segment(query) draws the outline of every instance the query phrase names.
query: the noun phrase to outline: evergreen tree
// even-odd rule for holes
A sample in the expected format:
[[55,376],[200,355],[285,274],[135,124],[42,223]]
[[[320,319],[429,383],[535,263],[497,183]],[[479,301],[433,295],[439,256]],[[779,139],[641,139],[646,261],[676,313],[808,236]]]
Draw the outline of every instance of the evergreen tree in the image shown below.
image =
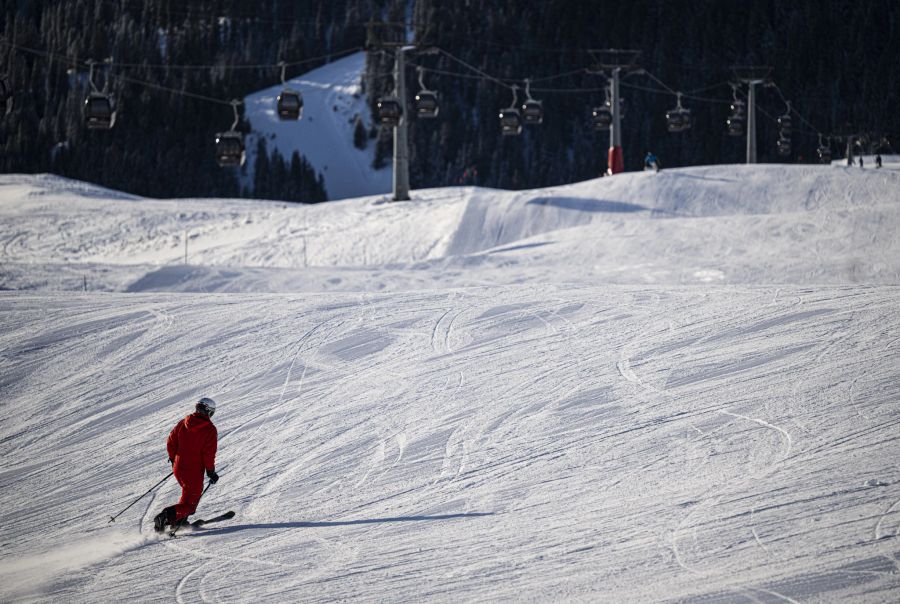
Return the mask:
[[368,142],[366,129],[360,117],[356,115],[355,121],[353,139],[353,143],[356,148],[361,150],[366,148]]
[[261,198],[268,198],[270,191],[270,163],[265,137],[259,137],[256,150],[255,171],[253,181],[253,190],[254,196]]

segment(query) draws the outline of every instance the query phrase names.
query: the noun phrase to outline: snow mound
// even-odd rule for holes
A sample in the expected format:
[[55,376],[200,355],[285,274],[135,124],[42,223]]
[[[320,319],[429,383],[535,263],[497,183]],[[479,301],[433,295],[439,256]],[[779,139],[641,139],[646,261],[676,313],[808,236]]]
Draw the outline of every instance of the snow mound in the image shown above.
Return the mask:
[[470,286],[482,283],[522,283],[532,279],[560,283],[680,284],[687,283],[900,283],[900,242],[896,231],[900,172],[835,167],[758,165],[706,167],[628,174],[552,188],[513,192],[476,188],[450,188],[415,191],[413,203],[392,203],[379,196],[313,205],[237,200],[142,200],[124,205],[105,190],[86,197],[82,185],[47,176],[0,176],[3,249],[0,287],[11,289],[98,289],[122,291],[383,291],[392,287],[411,289]]

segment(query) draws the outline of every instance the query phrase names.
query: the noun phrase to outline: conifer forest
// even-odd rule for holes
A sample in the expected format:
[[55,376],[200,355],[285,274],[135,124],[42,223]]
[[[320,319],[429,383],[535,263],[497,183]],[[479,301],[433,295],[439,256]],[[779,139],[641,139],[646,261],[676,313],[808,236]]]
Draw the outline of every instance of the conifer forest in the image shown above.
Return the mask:
[[[226,103],[280,82],[279,61],[291,63],[287,76],[293,77],[367,45],[369,22],[402,23],[394,32],[416,46],[441,50],[417,54],[408,67],[407,96],[416,94],[416,67],[423,68],[429,86],[441,95],[439,119],[410,123],[410,181],[414,188],[465,184],[512,189],[548,186],[593,178],[606,170],[608,135],[591,128],[591,108],[604,102],[605,75],[596,69],[598,48],[640,50],[633,73],[621,81],[624,110],[622,137],[626,169],[638,169],[645,153],[652,150],[666,167],[743,162],[744,143],[726,133],[734,65],[768,65],[777,88],[759,88],[759,162],[815,162],[817,147],[829,145],[836,158],[844,153],[842,138],[854,133],[867,153],[896,143],[900,125],[900,3],[884,1],[726,1],[492,0],[441,2],[434,0],[84,0],[3,0],[0,7],[0,67],[14,93],[11,110],[0,122],[0,171],[30,173],[49,172],[151,197],[254,197],[314,202],[329,199],[321,178],[298,153],[288,158],[259,144],[256,163],[242,174],[216,166],[213,135],[233,122],[232,108]],[[496,112],[512,102],[508,81],[533,80],[530,94],[544,102],[543,124],[516,137],[501,137]],[[107,89],[119,100],[116,128],[106,131],[85,130],[81,110],[91,86],[86,61],[99,61],[94,84]],[[368,52],[363,86],[371,107],[394,87],[389,52]],[[777,153],[778,115],[785,112],[785,98],[804,119],[795,123],[790,154]],[[677,135],[667,131],[665,113],[675,105],[675,91],[684,93],[683,104],[693,112],[693,128]],[[375,138],[374,163],[389,166],[391,150],[390,128],[355,132],[357,146]]]

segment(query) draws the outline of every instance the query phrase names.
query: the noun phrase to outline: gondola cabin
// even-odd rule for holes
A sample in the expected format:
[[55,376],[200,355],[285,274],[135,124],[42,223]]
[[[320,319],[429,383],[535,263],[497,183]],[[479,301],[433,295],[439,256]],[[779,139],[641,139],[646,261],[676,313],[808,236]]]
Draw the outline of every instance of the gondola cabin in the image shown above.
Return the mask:
[[379,99],[377,104],[378,116],[380,123],[387,126],[396,127],[399,123],[402,117],[402,108],[398,99],[394,97]]
[[691,128],[692,124],[692,120],[690,110],[684,109],[675,109],[666,113],[667,131],[674,133],[678,133],[683,132]]
[[542,102],[534,99],[527,99],[522,106],[522,116],[525,124],[534,125],[542,124],[543,119],[543,111]]
[[111,99],[108,95],[100,93],[91,93],[85,101],[84,108],[84,115],[87,128],[92,129],[110,129],[115,125],[116,112],[115,107]]
[[301,119],[303,107],[303,98],[300,92],[289,89],[284,89],[277,98],[277,111],[279,119],[283,121],[295,121]]
[[215,150],[216,160],[219,166],[224,167],[242,166],[245,161],[245,146],[242,134],[233,130],[226,132],[217,134],[215,141]]
[[744,118],[741,116],[733,115],[726,120],[727,131],[728,135],[735,137],[742,136],[744,132]]
[[817,148],[817,153],[820,163],[825,164],[830,164],[832,160],[832,153],[829,147],[823,145]]
[[792,120],[790,114],[786,114],[778,117],[778,123],[782,133],[790,136],[792,129]]
[[789,139],[779,138],[776,144],[777,151],[780,156],[786,156],[790,155],[791,151],[791,143]]
[[593,108],[591,118],[591,119],[594,130],[599,131],[605,131],[609,130],[612,122],[612,114],[607,106],[600,106]]
[[503,135],[513,136],[521,134],[522,128],[522,119],[518,110],[514,108],[508,108],[502,110],[499,114],[501,129]]
[[439,112],[439,105],[437,95],[434,91],[422,90],[416,94],[415,99],[416,112],[418,117],[428,119],[436,118]]
[[670,132],[681,132],[683,127],[683,121],[681,113],[677,111],[666,112],[667,130]]

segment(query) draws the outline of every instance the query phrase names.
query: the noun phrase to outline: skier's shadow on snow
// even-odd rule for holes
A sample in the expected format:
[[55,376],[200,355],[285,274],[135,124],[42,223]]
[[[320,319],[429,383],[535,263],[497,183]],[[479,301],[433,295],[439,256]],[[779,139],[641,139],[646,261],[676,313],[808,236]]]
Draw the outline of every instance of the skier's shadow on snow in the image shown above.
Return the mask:
[[192,535],[221,535],[246,530],[294,529],[299,528],[324,528],[362,525],[413,522],[441,521],[483,517],[495,515],[493,512],[475,512],[471,513],[465,513],[441,515],[427,515],[377,518],[340,521],[306,521],[271,523],[249,524],[226,526],[219,528],[201,528],[193,530]]

